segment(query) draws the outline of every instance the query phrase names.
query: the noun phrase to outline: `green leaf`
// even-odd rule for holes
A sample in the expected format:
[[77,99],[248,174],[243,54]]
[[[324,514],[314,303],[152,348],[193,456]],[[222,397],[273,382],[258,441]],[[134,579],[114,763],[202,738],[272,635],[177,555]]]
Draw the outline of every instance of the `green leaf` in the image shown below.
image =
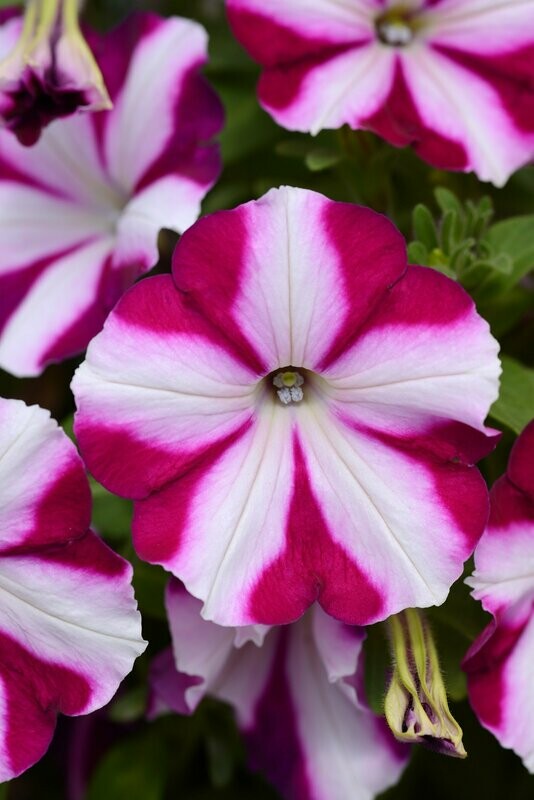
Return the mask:
[[384,625],[380,623],[367,628],[367,635],[363,645],[365,664],[365,691],[366,699],[371,709],[380,716],[384,714],[384,700],[388,684],[390,680],[391,662],[390,649]]
[[147,700],[147,687],[142,685],[136,687],[117,696],[109,707],[108,718],[112,721],[118,723],[129,723],[143,718],[146,714]]
[[136,598],[138,602],[141,614],[161,619],[166,619],[166,614],[164,601],[165,591],[169,576],[162,568],[156,565],[151,565],[144,562],[134,556],[129,559],[134,564],[134,571],[133,584]]
[[501,378],[501,386],[499,398],[492,407],[490,413],[491,417],[498,422],[505,425],[518,434],[522,431],[525,426],[534,418],[534,370],[507,356],[503,355],[501,359],[503,370]]
[[95,529],[106,538],[114,542],[119,541],[129,540],[131,529],[131,523],[132,509],[131,502],[112,494],[91,478],[90,481],[93,499],[93,512],[92,519]]
[[415,238],[423,243],[429,251],[438,247],[438,239],[435,224],[431,213],[427,207],[419,203],[414,209],[413,214],[413,225]]
[[321,171],[329,168],[339,163],[341,159],[341,154],[339,151],[331,150],[324,148],[318,148],[311,151],[306,155],[305,160],[306,165],[310,171],[315,172]]
[[144,735],[129,739],[121,738],[118,744],[107,753],[96,769],[87,794],[87,800],[125,800],[163,800],[169,769],[167,751],[149,729]]
[[458,215],[461,215],[462,209],[460,202],[453,192],[443,187],[438,187],[433,191],[438,204],[443,213],[450,211],[454,212]]
[[408,259],[410,264],[427,265],[429,256],[428,251],[424,244],[419,241],[413,241],[408,246]]
[[501,286],[502,292],[510,288],[529,272],[534,269],[534,215],[506,219],[491,226],[487,232],[486,239],[494,255],[503,254],[511,259],[512,265],[507,277],[503,279]]

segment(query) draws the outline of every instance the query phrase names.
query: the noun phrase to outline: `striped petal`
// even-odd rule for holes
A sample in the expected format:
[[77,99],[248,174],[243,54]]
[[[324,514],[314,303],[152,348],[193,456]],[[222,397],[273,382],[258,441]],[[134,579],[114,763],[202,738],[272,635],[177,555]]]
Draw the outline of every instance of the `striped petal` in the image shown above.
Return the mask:
[[0,453],[2,537],[0,555],[0,781],[9,780],[24,771],[44,754],[52,737],[58,712],[73,715],[88,713],[107,704],[145,646],[141,637],[140,620],[131,586],[132,569],[88,529],[90,514],[90,490],[76,449],[42,408],[24,406],[23,402],[0,400]]
[[207,37],[200,25],[177,18],[164,20],[152,15],[135,15],[103,39],[95,38],[95,51],[101,61],[115,105],[112,111],[74,117],[49,126],[34,148],[23,147],[7,131],[0,132],[0,230],[4,244],[0,261],[0,366],[19,376],[39,374],[47,364],[80,353],[99,330],[113,305],[138,276],[152,268],[158,260],[157,236],[163,227],[182,232],[198,217],[202,198],[213,184],[220,170],[218,147],[210,142],[223,123],[220,103],[199,72],[206,59]]
[[[287,188],[273,191],[259,201],[203,219],[182,236],[174,257],[173,274],[141,282],[124,297],[92,345],[72,384],[77,403],[76,432],[89,469],[111,490],[135,499],[133,538],[140,557],[163,565],[181,579],[192,594],[204,601],[203,615],[223,625],[278,624],[295,620],[316,600],[333,616],[354,624],[369,624],[409,606],[442,603],[480,536],[487,518],[487,490],[473,463],[494,447],[497,433],[484,428],[484,418],[497,393],[499,369],[496,344],[467,295],[448,279],[426,268],[406,268],[404,243],[388,220],[366,209],[334,202],[312,192]],[[279,382],[285,374],[300,387],[294,396]]]
[[198,702],[197,695],[209,695],[228,702],[234,707],[239,726],[245,737],[251,767],[264,773],[287,800],[344,800],[349,796],[359,800],[369,800],[397,781],[406,762],[407,752],[396,743],[378,718],[366,708],[356,704],[352,684],[359,666],[363,632],[342,625],[327,617],[317,608],[289,628],[268,631],[261,648],[251,642],[235,647],[236,629],[221,628],[200,618],[200,604],[172,583],[166,600],[173,640],[175,667],[174,677],[168,674],[166,686],[159,680],[152,686],[161,704],[176,708],[179,682],[196,675],[197,683],[185,693],[186,709],[192,711]]
[[534,739],[531,722],[534,711],[534,694],[532,690],[531,669],[534,647],[534,622],[532,618],[532,605],[534,601],[534,486],[532,478],[532,461],[534,454],[534,422],[531,422],[519,437],[512,451],[506,475],[499,479],[491,490],[491,515],[489,523],[475,553],[475,571],[468,582],[474,588],[473,595],[495,618],[469,651],[463,664],[468,676],[469,696],[473,707],[483,725],[493,732],[503,746],[514,750],[521,757],[528,770],[534,773]]

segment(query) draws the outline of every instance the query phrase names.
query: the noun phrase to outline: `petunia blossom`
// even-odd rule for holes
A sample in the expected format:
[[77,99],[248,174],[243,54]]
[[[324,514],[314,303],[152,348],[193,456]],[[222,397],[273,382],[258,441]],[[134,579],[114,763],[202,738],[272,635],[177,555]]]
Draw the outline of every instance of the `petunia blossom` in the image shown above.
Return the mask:
[[107,703],[146,645],[141,636],[141,621],[131,587],[132,568],[89,530],[91,511],[90,491],[82,462],[74,446],[45,410],[16,401],[0,399],[0,782],[11,779],[35,763],[44,754],[53,735],[57,712],[72,715],[87,714]]
[[241,207],[204,217],[183,235],[174,254],[173,276],[159,276],[142,281],[123,297],[92,344],[72,383],[78,408],[75,427],[88,469],[112,492],[134,499],[133,542],[140,557],[170,569],[204,605],[203,615],[223,625],[283,624],[296,619],[316,600],[333,616],[353,624],[370,624],[404,608],[442,603],[484,528],[488,511],[487,486],[472,463],[493,448],[497,433],[484,427],[484,418],[498,391],[498,346],[463,288],[430,268],[407,267],[404,239],[386,218],[366,208],[332,201],[314,192],[283,187]]
[[494,618],[469,651],[463,664],[467,672],[470,701],[482,724],[493,732],[503,746],[514,750],[521,757],[528,770],[534,773],[534,688],[532,680],[532,667],[534,656],[534,419],[525,429],[514,445],[506,474],[495,483],[491,491],[491,514],[489,524],[475,552],[475,570],[468,582],[474,589],[473,595]]
[[503,185],[512,172],[534,158],[534,4],[528,0],[374,0],[227,0],[229,20],[236,36],[263,69],[259,85],[259,101],[277,122],[288,129],[315,133],[347,124],[354,129],[371,129],[395,146],[413,145],[421,158],[442,169],[476,172],[480,179]]
[[153,664],[151,710],[153,715],[166,708],[182,713],[192,713],[206,694],[224,701],[234,707],[238,725],[245,738],[251,769],[263,771],[287,800],[370,800],[397,781],[406,763],[409,750],[396,742],[383,720],[368,709],[362,696],[362,647],[365,634],[362,629],[351,628],[327,616],[316,606],[293,626],[274,628],[223,628],[201,618],[199,601],[189,595],[177,581],[172,581],[167,592],[167,607],[173,642],[173,654],[164,651]]
[[10,8],[0,13],[0,75],[0,125],[13,132],[22,144],[31,146],[39,139],[42,129],[53,120],[70,116],[78,110],[97,111],[111,108],[111,103],[102,76],[89,47],[81,32],[78,20],[79,0],[27,0],[24,19]]
[[183,232],[199,215],[201,200],[217,178],[220,167],[219,147],[209,141],[222,125],[222,106],[199,71],[206,58],[207,35],[201,25],[179,18],[161,19],[153,15],[133,15],[123,25],[102,39],[96,49],[114,104],[112,111],[77,116],[50,124],[36,146],[24,149],[8,131],[0,131],[0,229],[2,240],[0,259],[0,367],[20,376],[38,374],[47,364],[83,351],[121,294],[140,275],[153,267],[158,259],[157,237],[162,227]]

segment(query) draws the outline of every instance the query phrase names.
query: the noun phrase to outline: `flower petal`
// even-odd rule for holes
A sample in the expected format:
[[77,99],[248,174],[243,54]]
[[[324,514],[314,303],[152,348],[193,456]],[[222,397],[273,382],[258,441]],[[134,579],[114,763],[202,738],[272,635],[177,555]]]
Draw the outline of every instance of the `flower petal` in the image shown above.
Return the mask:
[[90,493],[83,466],[75,448],[45,410],[15,401],[0,400],[0,719],[0,780],[8,780],[29,767],[44,753],[53,733],[57,712],[73,715],[88,713],[108,702],[146,644],[141,637],[141,622],[131,587],[132,568],[88,529],[90,514]]
[[[156,691],[163,689],[163,700],[176,706],[176,690],[192,669],[202,683],[185,691],[200,691],[234,705],[239,726],[245,735],[251,769],[260,769],[288,800],[344,800],[348,797],[369,800],[397,780],[406,762],[407,751],[396,743],[381,719],[357,705],[344,691],[342,677],[355,678],[363,639],[360,631],[350,632],[316,608],[292,626],[270,630],[261,649],[250,642],[239,648],[231,645],[237,630],[221,628],[200,618],[200,605],[173,582],[169,590],[167,601],[177,671],[172,691],[170,677],[154,686]],[[331,643],[335,643],[335,653],[324,659]],[[339,680],[333,681],[333,671]]]
[[[0,341],[0,364],[17,376],[38,375],[48,362],[61,360],[79,352],[85,344],[101,327],[111,304],[108,297],[117,291],[117,283],[124,281],[124,275],[118,276],[111,273],[108,266],[108,261],[112,247],[112,239],[101,238],[45,262],[47,268],[42,269],[42,263],[27,276],[29,284],[27,292],[9,316],[3,329]],[[16,282],[16,273],[12,277],[12,283]]]
[[427,24],[430,30],[427,36],[432,43],[447,46],[460,50],[474,53],[495,55],[499,53],[510,53],[532,44],[532,31],[534,24],[534,8],[528,0],[510,0],[506,2],[495,2],[495,0],[471,0],[467,3],[463,0],[442,0],[427,15]]
[[[368,426],[376,430],[402,436],[421,446],[431,448],[450,458],[473,463],[495,447],[495,433],[485,428],[484,421],[489,408],[497,398],[500,368],[497,356],[499,344],[490,334],[488,325],[477,313],[473,302],[461,287],[433,270],[421,267],[410,267],[403,280],[398,282],[360,331],[355,343],[321,373],[327,382],[321,386],[336,414],[348,424]],[[461,423],[458,437],[454,436],[454,423]]]
[[77,399],[76,433],[89,468],[111,490],[140,498],[184,472],[227,438],[240,434],[250,422],[257,393],[257,376],[234,352],[231,343],[191,308],[175,288],[170,275],[149,278],[130,290],[107,320],[104,330],[90,345],[85,363],[77,370],[72,386]]
[[534,711],[534,694],[532,690],[532,659],[534,651],[534,623],[532,617],[534,598],[534,489],[532,482],[532,458],[534,451],[534,420],[526,428],[517,440],[511,454],[507,473],[494,484],[491,491],[491,514],[489,524],[475,552],[475,572],[466,582],[474,588],[473,595],[495,618],[469,649],[463,664],[467,674],[470,701],[482,724],[494,733],[503,746],[513,749],[523,760],[526,767],[534,773],[534,739],[531,722]]
[[140,622],[131,586],[131,567],[110,551],[92,532],[62,548],[38,555],[7,556],[0,559],[0,639],[3,645],[0,660],[0,694],[2,698],[0,717],[0,737],[3,754],[0,780],[14,777],[41,757],[52,736],[57,711],[71,715],[89,713],[109,701],[145,646],[141,637]]
[[205,600],[203,616],[225,625],[286,622],[299,616],[315,597],[315,579],[307,572],[296,577],[295,586],[283,586],[268,613],[261,617],[248,608],[248,600],[254,584],[268,564],[284,547],[284,534],[292,489],[291,441],[290,417],[285,409],[273,403],[258,414],[257,420],[233,442],[206,455],[180,479],[171,483],[136,504],[133,525],[134,544],[139,555],[147,561],[160,563],[182,579],[191,593]]
[[[236,710],[240,724],[247,726],[251,723],[256,703],[266,683],[274,653],[275,637],[269,637],[265,642],[265,635],[255,644],[251,641],[243,643],[243,630],[218,626],[201,618],[201,603],[190,595],[177,581],[172,580],[167,588],[166,603],[172,638],[175,667],[180,674],[198,678],[197,682],[185,688],[184,695],[185,704],[190,712],[194,711],[203,697],[208,695],[215,696],[233,705]],[[239,637],[241,645],[235,644]]]
[[234,210],[219,212],[201,220],[184,234],[176,249],[173,261],[173,274],[178,287],[192,298],[207,318],[227,333],[259,371],[268,372],[282,366],[295,365],[312,369],[342,347],[382,297],[390,285],[403,274],[406,267],[405,245],[402,238],[386,218],[362,207],[333,202],[314,192],[284,186]]
[[[114,103],[114,111],[107,117],[104,135],[104,152],[110,174],[119,185],[130,194],[151,169],[157,169],[157,161],[163,158],[171,161],[177,148],[183,152],[202,141],[211,138],[222,126],[223,117],[221,103],[198,74],[200,66],[207,61],[207,35],[202,26],[190,20],[173,17],[163,20],[155,15],[146,14],[133,17],[112,34],[106,43],[102,58],[105,79],[111,72],[110,90]],[[117,71],[117,62],[112,52],[114,42],[123,49],[123,63]],[[135,49],[128,50],[128,42],[135,42]],[[209,182],[211,186],[217,175],[218,167]],[[125,67],[131,57],[127,73]]]
[[21,401],[0,401],[0,554],[16,549],[63,543],[83,535],[90,524],[91,497],[83,466],[73,443],[64,435],[48,412],[36,406],[28,407]]
[[465,152],[467,160],[463,170],[473,170],[480,179],[501,186],[506,182],[511,173],[528,161],[534,152],[534,122],[530,131],[521,131],[503,105],[499,95],[490,82],[436,49],[420,48],[403,54],[402,64],[407,85],[415,106],[426,128],[460,145]]
[[[316,591],[322,606],[330,614],[352,624],[369,624],[407,607],[441,604],[445,600],[450,586],[461,574],[464,561],[472,552],[487,519],[487,494],[484,482],[476,469],[445,461],[412,448],[401,440],[381,436],[365,430],[351,431],[319,404],[308,402],[300,408],[296,429],[301,455],[297,455],[297,478],[285,549],[273,560],[256,585],[250,602],[251,618],[261,622],[281,621],[267,617],[283,606],[277,599],[283,590],[286,597],[295,592],[304,573],[301,561],[304,557],[316,582]],[[428,530],[437,532],[430,540]],[[303,542],[304,531],[310,539]]]
[[[395,743],[383,720],[354,706],[339,686],[328,681],[317,638],[309,633],[310,616],[294,625],[288,638],[285,672],[287,684],[283,687],[283,676],[272,681],[258,708],[256,726],[247,736],[258,765],[266,763],[266,771],[286,796],[296,800],[345,800],[349,797],[359,800],[370,800],[397,781],[406,763],[407,751]],[[284,702],[282,692],[285,687],[290,705],[285,711],[287,720],[284,726],[275,723],[274,715]],[[293,726],[297,739],[299,758],[295,758],[295,748],[288,748],[286,739]],[[297,788],[302,781],[301,775],[306,775],[307,791]],[[333,627],[339,625],[333,619],[323,624]],[[360,647],[356,636],[352,647]],[[292,709],[293,723],[289,724]]]

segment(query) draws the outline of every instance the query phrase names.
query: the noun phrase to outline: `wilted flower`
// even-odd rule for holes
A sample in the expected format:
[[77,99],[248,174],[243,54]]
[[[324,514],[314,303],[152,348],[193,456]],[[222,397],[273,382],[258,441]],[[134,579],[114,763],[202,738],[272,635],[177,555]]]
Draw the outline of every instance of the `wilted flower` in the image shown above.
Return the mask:
[[462,758],[466,756],[462,741],[462,731],[450,711],[436,647],[430,628],[421,613],[414,609],[409,609],[388,620],[394,666],[392,677],[385,698],[385,716],[397,739],[409,743],[421,743],[441,753]]
[[475,570],[468,582],[474,589],[473,595],[495,618],[469,650],[463,666],[467,672],[470,701],[482,724],[493,732],[503,746],[514,750],[522,759],[527,769],[534,773],[534,689],[532,677],[534,653],[534,421],[532,421],[517,440],[511,453],[507,473],[496,482],[491,491],[491,514],[489,524],[475,552]]
[[0,124],[14,133],[23,145],[33,145],[39,139],[42,129],[55,119],[69,116],[79,110],[98,111],[111,108],[111,102],[100,70],[89,47],[80,30],[78,19],[78,0],[27,0],[24,19],[9,14],[0,30]]
[[371,623],[407,607],[441,604],[481,534],[487,518],[487,489],[473,462],[494,447],[495,435],[482,422],[497,393],[499,369],[497,345],[464,289],[432,269],[407,266],[403,238],[387,219],[363,207],[333,202],[311,191],[288,188],[270,191],[262,200],[203,218],[183,235],[174,254],[173,276],[159,276],[140,282],[117,304],[72,382],[77,404],[76,430],[88,468],[108,489],[136,500],[133,530],[135,547],[143,559],[162,564],[183,580],[190,592],[205,602],[203,615],[222,624],[283,623],[296,619],[316,600],[333,616],[354,624]]
[[229,18],[236,36],[264,69],[259,86],[259,100],[280,124],[289,129],[315,133],[326,128],[338,128],[345,123],[356,129],[371,129],[396,146],[413,145],[420,156],[439,168],[474,172],[482,179],[503,185],[511,173],[534,157],[534,3],[521,0],[352,0],[346,3],[335,0],[227,0]]
[[180,713],[192,713],[206,695],[226,701],[234,707],[238,724],[245,737],[251,768],[264,772],[286,800],[369,800],[396,782],[407,760],[408,751],[395,742],[383,720],[368,709],[361,695],[362,646],[365,635],[361,629],[350,628],[328,617],[316,606],[293,626],[270,629],[259,626],[241,629],[221,627],[200,618],[201,604],[173,580],[167,592],[167,607],[173,642],[174,659],[165,651],[154,664],[152,710],[156,713],[166,707]]
[[199,72],[206,60],[207,36],[201,25],[180,18],[161,19],[153,15],[135,15],[99,43],[100,62],[114,101],[113,110],[96,115],[81,115],[50,125],[35,148],[22,148],[8,132],[0,132],[0,228],[2,239],[0,258],[0,366],[17,375],[36,375],[51,361],[57,361],[84,350],[123,291],[140,275],[154,266],[158,259],[157,236],[162,227],[183,231],[197,218],[202,198],[215,181],[220,169],[219,147],[208,142],[222,125],[222,105]]
[[89,529],[91,510],[90,492],[83,466],[74,446],[44,409],[26,406],[21,401],[0,401],[0,781],[10,780],[40,759],[50,743],[58,711],[70,715],[86,714],[107,703],[146,646],[141,637],[141,622],[131,587],[131,567],[116,555]]

